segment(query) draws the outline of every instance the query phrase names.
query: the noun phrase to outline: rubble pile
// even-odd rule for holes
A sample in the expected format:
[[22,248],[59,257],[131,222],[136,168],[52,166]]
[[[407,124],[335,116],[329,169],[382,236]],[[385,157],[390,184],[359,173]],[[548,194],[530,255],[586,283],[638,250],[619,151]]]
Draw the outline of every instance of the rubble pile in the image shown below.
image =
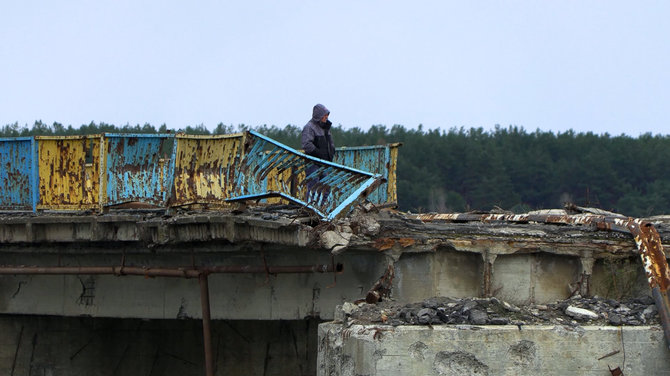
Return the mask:
[[385,324],[394,326],[403,325],[439,325],[446,324],[489,325],[562,325],[574,326],[589,325],[612,325],[616,326],[659,325],[658,311],[651,297],[635,298],[622,301],[602,298],[597,296],[588,298],[576,296],[569,299],[549,304],[534,304],[523,306],[516,306],[495,298],[461,298],[435,297],[416,303],[401,305],[391,301],[385,301],[374,304],[363,303],[359,304],[345,303],[339,311],[338,319],[349,324]]

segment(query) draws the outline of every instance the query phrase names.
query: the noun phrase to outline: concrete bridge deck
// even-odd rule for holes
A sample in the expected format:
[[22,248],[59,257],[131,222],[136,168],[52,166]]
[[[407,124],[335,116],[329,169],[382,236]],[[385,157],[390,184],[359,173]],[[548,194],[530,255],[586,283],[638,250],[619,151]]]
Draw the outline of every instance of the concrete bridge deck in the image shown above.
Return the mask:
[[[121,211],[97,215],[42,213],[0,215],[0,266],[6,271],[0,278],[0,314],[142,319],[202,318],[202,296],[197,272],[208,271],[210,317],[214,320],[244,321],[249,329],[254,321],[332,320],[336,305],[367,298],[373,290],[383,299],[411,302],[434,296],[493,296],[517,304],[550,302],[578,294],[617,298],[648,295],[650,290],[634,239],[628,234],[602,230],[587,224],[447,222],[423,222],[410,215],[389,210],[366,212],[360,210],[335,223],[320,222],[294,206],[281,205],[212,212]],[[303,374],[315,374],[315,347],[304,357]],[[661,218],[654,222],[664,244],[670,243],[670,232]],[[303,343],[315,342],[315,327],[297,336]],[[103,273],[85,273],[96,268],[107,268]],[[248,358],[263,362],[261,353]],[[13,275],[11,267],[23,269]],[[156,270],[173,273],[165,277]]]
[[[300,319],[309,316],[331,319],[335,305],[362,298],[387,271],[389,265],[393,267],[392,297],[401,301],[416,301],[432,296],[495,296],[517,304],[551,302],[576,293],[615,297],[648,294],[648,288],[633,238],[626,234],[599,230],[590,226],[525,223],[424,223],[404,214],[391,211],[356,214],[336,224],[310,225],[310,218],[296,209],[279,206],[274,209],[249,209],[243,212],[182,213],[169,216],[154,212],[131,212],[101,215],[14,215],[0,217],[0,266],[76,267],[125,267],[181,269],[229,267],[229,271],[211,275],[212,317],[224,319]],[[103,317],[174,318],[179,314],[199,318],[199,291],[193,278],[150,278],[126,275],[118,270],[107,275],[5,275],[0,280],[0,312],[23,314],[87,315]],[[341,272],[274,274],[264,268],[325,265],[342,264]],[[232,267],[261,268],[258,273],[230,272]],[[670,238],[661,222],[657,226],[665,242]],[[612,267],[621,272],[612,274]]]

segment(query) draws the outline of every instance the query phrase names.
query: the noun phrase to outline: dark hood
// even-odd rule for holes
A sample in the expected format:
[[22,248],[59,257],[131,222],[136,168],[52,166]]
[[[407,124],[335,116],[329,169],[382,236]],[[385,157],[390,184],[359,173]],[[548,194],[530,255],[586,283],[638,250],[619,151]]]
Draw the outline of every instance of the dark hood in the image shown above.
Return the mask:
[[330,112],[324,105],[320,104],[316,104],[313,109],[313,113],[312,120],[318,123],[324,115],[329,114]]

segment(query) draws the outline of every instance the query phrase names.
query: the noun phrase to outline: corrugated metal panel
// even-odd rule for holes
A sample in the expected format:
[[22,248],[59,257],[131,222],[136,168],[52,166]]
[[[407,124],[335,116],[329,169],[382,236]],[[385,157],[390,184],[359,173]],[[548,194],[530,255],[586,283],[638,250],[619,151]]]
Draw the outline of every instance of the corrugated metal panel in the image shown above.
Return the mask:
[[[236,184],[230,201],[276,197],[281,197],[309,208],[325,219],[330,220],[347,213],[349,207],[359,200],[365,197],[384,180],[382,176],[308,156],[262,135],[253,131],[249,131],[245,143],[245,153],[236,176]],[[275,173],[275,180],[271,185],[274,189],[268,189],[268,175]],[[292,177],[305,173],[305,178],[299,181]],[[303,196],[298,193],[307,189],[307,193]]]
[[101,202],[103,206],[108,206],[131,202],[138,202],[163,207],[167,206],[167,201],[172,185],[174,174],[175,143],[173,134],[105,134],[104,143],[103,163],[105,175],[103,182]]
[[80,210],[99,207],[100,167],[100,153],[101,135],[93,136],[36,136],[38,148],[39,192],[39,200],[36,209],[55,210]]
[[32,137],[21,137],[17,138],[0,138],[0,209],[7,210],[35,210],[37,197],[36,180],[35,153],[35,143]]
[[197,203],[216,204],[222,204],[229,197],[233,187],[233,180],[236,170],[239,166],[244,140],[244,133],[215,136],[203,136],[177,135],[176,139],[177,143],[176,152],[174,184],[174,197],[171,201],[171,206],[178,206]]

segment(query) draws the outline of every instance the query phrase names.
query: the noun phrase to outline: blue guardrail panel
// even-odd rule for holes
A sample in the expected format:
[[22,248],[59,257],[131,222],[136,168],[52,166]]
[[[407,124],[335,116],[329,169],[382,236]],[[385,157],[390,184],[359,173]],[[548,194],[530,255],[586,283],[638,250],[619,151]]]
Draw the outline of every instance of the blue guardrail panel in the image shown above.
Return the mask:
[[389,172],[390,154],[388,145],[376,145],[374,146],[346,147],[337,148],[334,157],[333,162],[365,171],[381,175],[387,181],[382,184],[369,195],[367,199],[374,204],[382,204],[386,203],[388,199],[387,188]]
[[[309,156],[254,131],[249,131],[246,139],[244,156],[236,175],[234,191],[228,201],[234,201],[258,199],[269,197],[280,197],[309,208],[325,220],[332,220],[342,215],[346,215],[351,205],[365,198],[385,180],[382,176]],[[280,175],[284,171],[292,172],[274,183],[272,190],[268,189],[267,178],[269,174]],[[296,178],[304,173],[304,179]]]
[[36,179],[36,155],[35,142],[32,137],[18,137],[16,138],[0,138],[0,209],[5,210],[26,210],[35,211],[37,198]]
[[105,134],[105,167],[106,177],[105,192],[106,196],[102,204],[108,206],[131,202],[140,202],[162,207],[166,207],[174,177],[175,143],[173,134]]

